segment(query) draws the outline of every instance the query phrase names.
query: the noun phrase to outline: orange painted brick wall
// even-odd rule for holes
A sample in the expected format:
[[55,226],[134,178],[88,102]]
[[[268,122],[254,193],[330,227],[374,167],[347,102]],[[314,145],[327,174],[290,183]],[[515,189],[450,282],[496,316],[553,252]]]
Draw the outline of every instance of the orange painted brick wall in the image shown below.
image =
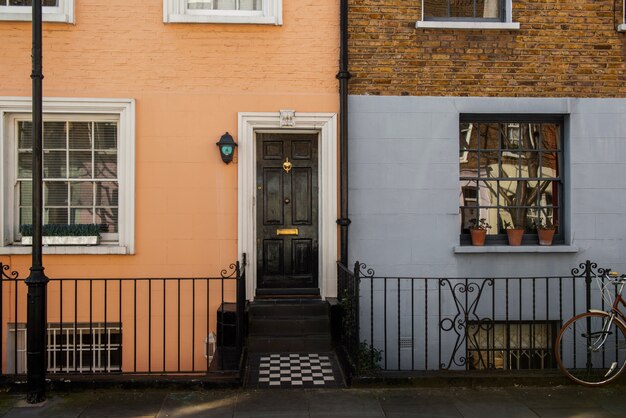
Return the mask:
[[626,97],[626,34],[615,32],[616,25],[623,22],[622,0],[513,0],[513,21],[520,23],[522,29],[513,31],[501,30],[415,29],[415,24],[421,17],[421,0],[350,0],[350,71],[353,77],[350,82],[350,94],[445,96],[491,96]]
[[[158,277],[215,275],[237,258],[237,164],[222,164],[215,143],[226,130],[237,139],[237,112],[276,112],[281,109],[293,109],[299,112],[338,112],[338,85],[335,75],[338,69],[339,4],[331,0],[284,0],[283,26],[207,24],[163,24],[162,1],[76,0],[76,25],[44,23],[44,95],[48,97],[136,98],[136,131],[135,256],[44,255],[45,272],[52,277]],[[29,22],[0,22],[0,96],[31,96],[31,27]],[[27,277],[30,256],[0,256],[0,260]]]

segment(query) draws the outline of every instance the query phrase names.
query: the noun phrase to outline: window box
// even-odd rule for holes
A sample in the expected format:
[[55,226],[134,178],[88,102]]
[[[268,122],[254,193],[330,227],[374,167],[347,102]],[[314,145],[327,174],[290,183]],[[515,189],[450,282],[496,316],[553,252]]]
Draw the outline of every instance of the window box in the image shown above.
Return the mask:
[[[42,241],[43,245],[99,245],[100,236],[43,236]],[[21,241],[21,245],[32,245],[32,236],[22,236]]]
[[501,30],[517,30],[521,27],[518,22],[512,22],[512,0],[487,0],[483,1],[475,0],[421,0],[422,19],[416,23],[416,28],[430,29],[434,28],[449,29],[469,29],[484,30],[488,29]]
[[282,25],[282,0],[163,0],[163,22],[168,23],[215,23],[238,24],[255,24]]
[[[42,0],[42,18],[44,22],[70,23],[74,23],[74,0]],[[10,0],[0,0],[0,20],[9,21],[32,21],[32,6],[29,4],[17,4],[26,2]]]

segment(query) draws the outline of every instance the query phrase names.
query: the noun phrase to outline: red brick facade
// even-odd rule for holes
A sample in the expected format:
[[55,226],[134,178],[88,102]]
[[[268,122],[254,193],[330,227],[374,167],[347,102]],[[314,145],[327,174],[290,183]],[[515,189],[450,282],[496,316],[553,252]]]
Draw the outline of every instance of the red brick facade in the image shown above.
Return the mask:
[[421,0],[350,0],[349,20],[350,86],[350,94],[362,95],[473,96],[542,97],[626,97],[626,33],[616,32],[616,25],[623,22],[622,0],[513,0],[512,21],[521,23],[518,30],[415,29],[415,24],[421,17]]

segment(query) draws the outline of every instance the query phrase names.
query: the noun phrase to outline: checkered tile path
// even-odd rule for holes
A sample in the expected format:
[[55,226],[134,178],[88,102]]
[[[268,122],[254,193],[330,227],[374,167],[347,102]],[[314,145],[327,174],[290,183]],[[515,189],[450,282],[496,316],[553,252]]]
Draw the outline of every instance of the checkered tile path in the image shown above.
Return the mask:
[[268,353],[266,354],[254,354],[249,358],[247,382],[247,387],[268,388],[332,388],[343,387],[343,380],[333,353]]

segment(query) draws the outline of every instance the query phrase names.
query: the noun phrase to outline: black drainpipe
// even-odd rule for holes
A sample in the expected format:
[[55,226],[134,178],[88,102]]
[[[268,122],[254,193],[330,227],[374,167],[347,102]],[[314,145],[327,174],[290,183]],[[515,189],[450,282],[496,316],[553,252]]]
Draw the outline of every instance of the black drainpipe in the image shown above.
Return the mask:
[[339,130],[340,152],[340,218],[336,221],[340,227],[340,261],[345,267],[348,263],[348,227],[351,222],[348,216],[348,82],[350,75],[348,68],[348,0],[341,0],[340,5],[340,48],[339,71],[336,76],[339,81],[340,104],[339,107]]

